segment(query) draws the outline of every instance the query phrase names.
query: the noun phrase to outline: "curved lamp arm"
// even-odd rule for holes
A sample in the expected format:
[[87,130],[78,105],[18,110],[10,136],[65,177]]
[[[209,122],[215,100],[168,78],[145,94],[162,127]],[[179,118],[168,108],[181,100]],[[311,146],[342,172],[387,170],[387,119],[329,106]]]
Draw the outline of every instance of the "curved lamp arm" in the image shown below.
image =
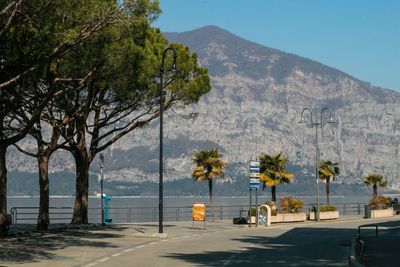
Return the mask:
[[321,127],[323,123],[323,112],[325,111],[329,111],[329,119],[325,122],[330,123],[336,123],[336,122],[333,117],[332,112],[329,108],[325,108],[321,109],[320,113],[320,117]]
[[303,117],[305,111],[307,110],[310,114],[311,118],[310,124],[313,125],[313,115],[310,109],[308,108],[304,108],[301,113],[301,117],[300,121],[297,122],[300,123],[307,123],[307,121],[304,117],[304,115]]

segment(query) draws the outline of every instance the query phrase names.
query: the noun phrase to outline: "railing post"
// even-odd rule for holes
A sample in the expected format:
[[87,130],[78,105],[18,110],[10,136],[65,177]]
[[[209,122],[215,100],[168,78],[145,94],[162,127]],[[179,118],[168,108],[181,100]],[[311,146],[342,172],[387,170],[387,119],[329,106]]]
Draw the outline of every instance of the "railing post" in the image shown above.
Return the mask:
[[358,204],[358,215],[362,214],[361,213],[361,208],[359,202]]
[[223,207],[220,207],[220,220],[223,220]]
[[346,213],[346,205],[344,202],[343,207],[343,215],[347,214]]
[[153,222],[156,221],[156,208],[153,208]]

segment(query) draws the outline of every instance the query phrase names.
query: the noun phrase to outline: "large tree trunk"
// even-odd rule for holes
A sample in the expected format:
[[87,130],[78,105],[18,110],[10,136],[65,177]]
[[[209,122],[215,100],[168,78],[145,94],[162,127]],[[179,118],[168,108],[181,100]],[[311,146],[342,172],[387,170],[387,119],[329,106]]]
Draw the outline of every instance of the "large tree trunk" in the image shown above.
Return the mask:
[[213,222],[214,220],[214,206],[212,194],[212,179],[208,179],[209,187],[210,205],[211,204],[212,220]]
[[74,224],[88,224],[88,202],[89,170],[89,162],[87,153],[86,148],[82,149],[82,150],[73,152],[76,165],[76,192],[73,217],[71,223]]
[[11,223],[11,216],[7,214],[7,179],[6,158],[6,146],[1,143],[0,144],[0,237],[4,237],[8,233],[9,227]]
[[49,184],[48,171],[49,155],[38,156],[39,175],[40,195],[40,204],[38,217],[37,222],[37,230],[48,230],[48,226],[50,222],[49,215]]
[[376,182],[373,186],[373,198],[376,198],[377,196],[377,186]]
[[276,186],[272,186],[271,188],[271,192],[272,198],[271,200],[276,203]]

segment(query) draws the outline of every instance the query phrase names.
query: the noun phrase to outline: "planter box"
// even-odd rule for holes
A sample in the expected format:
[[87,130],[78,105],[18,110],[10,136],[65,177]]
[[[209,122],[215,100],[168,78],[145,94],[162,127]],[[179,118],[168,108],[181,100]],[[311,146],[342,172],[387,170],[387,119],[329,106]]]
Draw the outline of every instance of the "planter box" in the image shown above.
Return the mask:
[[306,219],[306,213],[289,213],[285,214],[277,214],[277,216],[271,216],[271,223],[288,222],[298,222],[305,221]]
[[[338,219],[339,217],[339,211],[323,211],[325,212],[320,212],[320,220]],[[312,212],[311,210],[309,217],[309,220],[316,220],[316,212]]]
[[393,208],[392,207],[388,207],[390,208],[377,210],[366,209],[366,218],[370,218],[372,219],[377,218],[390,217],[394,216]]

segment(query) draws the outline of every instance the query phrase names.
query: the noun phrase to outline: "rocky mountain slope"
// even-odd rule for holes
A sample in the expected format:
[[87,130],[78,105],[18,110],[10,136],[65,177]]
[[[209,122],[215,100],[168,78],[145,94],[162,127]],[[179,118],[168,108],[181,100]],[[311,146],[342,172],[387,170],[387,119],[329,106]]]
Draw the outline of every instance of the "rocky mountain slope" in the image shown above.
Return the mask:
[[[324,124],[323,131],[319,130],[319,142],[322,159],[340,162],[341,172],[338,183],[360,183],[364,174],[374,172],[383,174],[388,180],[390,189],[400,190],[399,170],[400,110],[400,94],[390,90],[375,87],[337,70],[311,60],[260,45],[243,39],[215,26],[209,26],[188,32],[180,33],[165,33],[170,42],[178,42],[189,46],[191,50],[198,53],[200,64],[209,69],[213,89],[201,99],[197,106],[188,107],[188,111],[198,112],[198,117],[191,119],[183,119],[175,114],[167,114],[164,123],[165,145],[165,180],[172,180],[190,177],[192,165],[193,150],[209,149],[217,145],[223,154],[225,161],[232,163],[229,170],[228,181],[234,182],[240,179],[247,179],[248,161],[264,153],[272,154],[282,152],[289,158],[292,167],[296,169],[295,183],[299,183],[313,176],[312,168],[315,158],[315,129],[303,124],[298,123],[302,109],[308,106],[313,112],[313,119],[319,121],[321,108],[328,107],[333,111],[336,124]],[[137,182],[158,181],[158,120],[145,128],[134,132],[106,152],[106,177],[110,179]],[[35,171],[35,161],[31,159],[23,159],[15,150],[9,150],[8,164],[9,170]],[[53,171],[74,171],[73,161],[68,162],[60,151],[51,160]],[[98,172],[97,164],[93,164],[91,172]],[[324,113],[323,122],[327,120],[329,114]]]

